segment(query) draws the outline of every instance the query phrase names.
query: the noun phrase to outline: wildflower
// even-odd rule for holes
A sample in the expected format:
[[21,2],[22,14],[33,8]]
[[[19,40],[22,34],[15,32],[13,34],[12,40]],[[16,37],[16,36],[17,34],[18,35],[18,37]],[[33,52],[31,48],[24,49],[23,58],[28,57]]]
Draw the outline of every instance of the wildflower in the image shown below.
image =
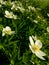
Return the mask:
[[13,18],[13,12],[10,12],[6,10],[5,13],[5,17],[9,18]]
[[10,18],[16,19],[17,18],[16,15],[13,14],[13,12],[10,12],[6,10],[5,13],[5,17]]
[[36,40],[34,44],[34,42],[33,38],[30,36],[29,35],[29,40],[30,42],[29,47],[32,52],[33,53],[39,58],[43,60],[45,60],[45,58],[43,56],[47,55],[42,51],[40,49],[42,48],[42,44],[40,40]]
[[32,10],[32,11],[36,11],[35,7],[29,6],[28,7],[29,11]]
[[12,5],[11,10],[16,9],[14,10],[19,10],[23,13],[25,10],[22,6],[20,7],[21,6],[16,6],[14,3],[13,6]]
[[11,10],[15,9],[16,7],[16,5],[14,3],[11,8]]
[[3,6],[1,5],[6,5],[6,1],[0,0],[0,5]]
[[23,13],[25,10],[23,7],[18,7],[19,10]]
[[2,32],[2,36],[5,36],[7,33],[7,35],[11,35],[15,33],[15,31],[12,31],[10,27],[9,26],[5,26],[7,27],[3,28]]
[[16,2],[12,2],[12,5],[11,10],[15,10],[13,9],[17,10],[15,11],[19,10],[23,13],[25,10],[23,7],[22,3],[18,1],[14,1]]
[[32,22],[39,23],[37,22],[39,21],[35,20]]
[[3,2],[3,0],[0,0],[0,4],[4,3]]
[[47,32],[49,32],[49,27],[47,27]]

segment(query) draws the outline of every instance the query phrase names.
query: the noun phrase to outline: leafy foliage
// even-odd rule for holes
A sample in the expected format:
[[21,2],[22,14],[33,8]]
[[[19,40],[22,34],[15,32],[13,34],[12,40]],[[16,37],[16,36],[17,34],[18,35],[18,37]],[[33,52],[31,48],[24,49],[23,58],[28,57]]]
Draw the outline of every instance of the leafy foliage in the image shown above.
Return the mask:
[[[0,59],[2,58],[2,60],[0,60],[0,62],[1,65],[49,65],[49,32],[47,32],[47,27],[49,27],[49,16],[48,18],[47,13],[49,13],[49,0],[14,0],[16,5],[20,6],[21,4],[21,8],[22,7],[26,10],[20,10],[22,9],[14,10],[16,9],[11,10],[12,4],[11,6],[11,2],[13,2],[12,0],[10,3],[10,0],[5,1],[7,2],[6,5],[2,5],[0,8]],[[37,39],[40,39],[43,44],[43,47],[42,49],[46,54],[45,60],[46,59],[45,61],[41,60],[38,58],[33,54],[32,53],[29,48],[29,36],[31,35],[35,35],[39,38]],[[14,29],[15,33],[16,34],[11,35],[7,35],[3,37],[2,36],[2,31],[4,27],[7,27],[5,26],[10,26],[13,31]],[[3,15],[5,15],[5,12],[6,10],[11,11],[17,16],[17,19],[13,19],[7,18]]]

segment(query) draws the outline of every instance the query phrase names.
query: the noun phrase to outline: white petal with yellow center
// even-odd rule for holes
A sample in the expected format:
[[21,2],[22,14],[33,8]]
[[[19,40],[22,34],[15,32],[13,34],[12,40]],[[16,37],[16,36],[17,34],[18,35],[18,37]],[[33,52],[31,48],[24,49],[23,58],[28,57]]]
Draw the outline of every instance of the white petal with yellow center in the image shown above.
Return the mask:
[[9,34],[10,36],[11,32],[12,32],[10,27],[8,26],[4,29],[6,29],[6,34]]
[[7,27],[3,28],[2,32],[2,36],[5,36],[7,33],[7,35],[11,35],[15,33],[15,31],[12,31],[10,27],[9,26],[5,26]]
[[29,36],[29,40],[30,42],[29,47],[32,52],[33,53],[39,58],[43,60],[46,60],[44,59],[46,58],[42,57],[46,55],[44,52],[40,50],[42,48],[42,44],[40,40],[35,40],[35,44],[34,41],[32,38],[34,37]]
[[6,10],[5,13],[5,17],[9,18],[13,18],[13,13]]

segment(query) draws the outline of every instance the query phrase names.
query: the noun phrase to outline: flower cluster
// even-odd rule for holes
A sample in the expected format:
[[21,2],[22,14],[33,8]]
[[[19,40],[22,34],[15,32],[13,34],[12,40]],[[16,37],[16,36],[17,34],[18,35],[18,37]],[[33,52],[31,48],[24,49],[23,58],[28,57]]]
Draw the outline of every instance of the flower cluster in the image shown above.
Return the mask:
[[6,5],[6,1],[0,0],[0,7],[2,7],[2,5]]
[[[18,1],[10,3],[12,4],[11,10],[17,10],[15,11],[19,10],[23,13],[25,10],[23,7],[21,2],[16,2]],[[18,3],[19,3],[19,4],[18,5]]]
[[[42,7],[41,7],[40,6],[38,7],[38,4],[35,6],[34,3],[31,4],[30,3],[29,1],[31,1],[31,0],[28,0],[26,1],[26,0],[23,1],[23,0],[22,1],[17,1],[15,0],[15,1],[11,1],[12,0],[4,1],[4,0],[0,0],[0,28],[1,30],[0,30],[0,36],[1,36],[1,39],[0,40],[1,40],[1,43],[0,43],[0,49],[2,49],[3,48],[3,50],[5,50],[5,53],[9,54],[10,57],[10,59],[9,59],[11,64],[10,65],[17,65],[18,64],[18,65],[22,65],[22,63],[24,63],[24,65],[27,65],[27,62],[31,62],[30,64],[28,64],[28,65],[30,65],[30,64],[33,63],[33,65],[34,65],[34,62],[35,62],[35,65],[36,65],[36,63],[37,63],[37,65],[40,65],[40,64],[39,64],[36,62],[36,60],[38,61],[39,60],[39,63],[41,62],[41,60],[46,60],[47,56],[48,56],[49,59],[49,56],[48,55],[46,56],[46,53],[47,51],[46,50],[49,49],[48,47],[45,51],[44,48],[46,48],[46,46],[48,46],[49,44],[45,45],[46,43],[49,42],[49,37],[48,37],[49,36],[49,12],[45,12],[45,9],[44,8],[42,9]],[[29,55],[32,52],[34,54],[31,55],[31,57]],[[15,64],[17,60],[18,60],[19,63]],[[43,57],[46,56],[46,58]],[[44,47],[42,46],[45,45]],[[43,13],[44,11],[45,13]],[[8,42],[8,44],[6,44]],[[4,43],[3,45],[2,43]],[[18,43],[20,43],[19,45]],[[44,50],[43,52],[42,50]],[[38,57],[36,58],[36,56]],[[34,58],[36,58],[35,60]],[[39,59],[41,59],[40,61]],[[20,60],[21,62],[19,62]],[[45,34],[47,34],[45,35]],[[34,36],[34,35],[36,35]],[[38,37],[40,37],[38,38]],[[3,40],[3,42],[2,41]],[[5,47],[5,49],[4,48]],[[30,51],[28,52],[28,51]],[[47,54],[49,54],[47,53]],[[16,54],[14,55],[14,54]],[[21,55],[22,54],[22,56]],[[17,57],[17,56],[19,56]],[[25,59],[25,58],[27,58]],[[25,61],[27,61],[25,62]],[[34,2],[34,1],[33,1]],[[29,2],[29,3],[28,2]],[[24,5],[23,5],[24,4]],[[47,9],[47,8],[46,8]],[[31,35],[32,35],[32,36]],[[47,37],[48,37],[48,38]],[[46,41],[46,42],[45,41]],[[30,43],[29,42],[30,42]],[[45,42],[45,43],[44,42]],[[29,44],[29,45],[28,45]],[[26,46],[26,47],[25,47]],[[27,47],[28,46],[28,47]],[[7,48],[6,48],[7,47]],[[27,48],[26,47],[27,47]],[[43,47],[43,48],[42,48]],[[12,49],[12,50],[11,49]],[[10,50],[10,51],[9,51]],[[25,52],[24,52],[25,51]],[[32,57],[33,56],[33,57]],[[30,57],[30,58],[29,57]],[[15,59],[16,58],[16,59]],[[29,58],[29,59],[28,59]],[[39,59],[38,59],[39,58]],[[22,61],[21,60],[22,60]],[[33,61],[33,62],[32,62]],[[45,62],[45,61],[44,61]],[[21,64],[20,64],[21,63]],[[6,64],[7,65],[7,64]],[[41,65],[42,65],[42,64]]]

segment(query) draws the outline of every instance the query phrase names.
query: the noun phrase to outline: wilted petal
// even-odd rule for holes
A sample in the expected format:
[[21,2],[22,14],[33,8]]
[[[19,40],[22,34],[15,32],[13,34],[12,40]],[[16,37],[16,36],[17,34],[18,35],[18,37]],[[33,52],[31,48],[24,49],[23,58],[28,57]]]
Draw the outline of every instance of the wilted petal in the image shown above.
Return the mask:
[[42,44],[40,40],[36,40],[35,45],[36,45],[40,48],[42,48]]
[[40,52],[35,52],[36,56],[41,59],[44,60],[45,60],[45,59]]
[[31,45],[29,43],[29,47],[32,52],[33,54],[34,52],[34,51]]
[[31,36],[29,36],[29,40],[31,45],[34,46],[34,42]]

